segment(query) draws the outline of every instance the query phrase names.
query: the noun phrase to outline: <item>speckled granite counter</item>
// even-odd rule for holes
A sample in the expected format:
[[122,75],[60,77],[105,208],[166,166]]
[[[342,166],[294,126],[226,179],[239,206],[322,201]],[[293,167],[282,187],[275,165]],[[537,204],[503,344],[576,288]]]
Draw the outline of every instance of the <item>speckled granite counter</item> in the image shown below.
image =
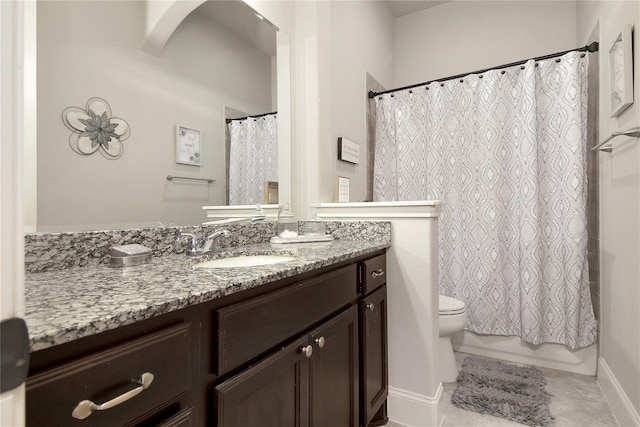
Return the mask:
[[36,351],[64,343],[194,305],[333,264],[391,246],[389,238],[382,237],[371,240],[340,239],[325,243],[276,245],[261,243],[223,250],[218,257],[246,254],[262,254],[269,253],[286,254],[297,258],[293,261],[257,267],[206,270],[193,268],[192,264],[201,260],[188,257],[183,254],[169,254],[153,258],[149,264],[134,267],[114,268],[104,264],[35,273],[27,273],[25,285],[26,307],[26,320],[30,334],[31,351]]

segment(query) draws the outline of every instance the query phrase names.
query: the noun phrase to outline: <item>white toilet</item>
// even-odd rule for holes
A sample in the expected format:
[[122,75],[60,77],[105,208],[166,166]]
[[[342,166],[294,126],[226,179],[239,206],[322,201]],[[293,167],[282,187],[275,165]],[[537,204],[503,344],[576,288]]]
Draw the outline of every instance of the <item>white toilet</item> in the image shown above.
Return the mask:
[[444,295],[439,295],[439,343],[438,347],[440,363],[439,361],[440,379],[441,383],[448,383],[455,382],[458,375],[458,371],[452,347],[451,338],[453,334],[463,330],[467,323],[467,315],[464,302]]

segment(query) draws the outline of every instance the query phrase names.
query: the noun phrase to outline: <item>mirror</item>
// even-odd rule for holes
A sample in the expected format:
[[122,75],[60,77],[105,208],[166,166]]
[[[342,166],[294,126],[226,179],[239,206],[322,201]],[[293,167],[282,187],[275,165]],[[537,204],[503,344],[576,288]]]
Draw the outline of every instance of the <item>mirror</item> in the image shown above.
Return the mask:
[[[227,198],[226,182],[225,111],[235,110],[254,115],[277,111],[278,105],[277,70],[282,63],[276,55],[276,48],[288,47],[285,36],[241,0],[205,2],[185,18],[172,34],[158,58],[140,49],[144,38],[145,1],[109,2],[56,1],[36,3],[36,66],[37,158],[32,169],[38,180],[32,191],[37,204],[37,231],[62,231],[168,225],[194,225],[207,221],[202,206],[224,205]],[[122,141],[122,155],[115,160],[98,153],[79,154],[73,148],[73,131],[63,123],[63,111],[70,107],[87,110],[87,101],[97,98],[104,99],[113,122],[130,126],[130,135]],[[181,150],[188,156],[201,155],[200,162],[178,161]],[[178,127],[187,131],[182,142]],[[168,176],[190,178],[167,180]]]

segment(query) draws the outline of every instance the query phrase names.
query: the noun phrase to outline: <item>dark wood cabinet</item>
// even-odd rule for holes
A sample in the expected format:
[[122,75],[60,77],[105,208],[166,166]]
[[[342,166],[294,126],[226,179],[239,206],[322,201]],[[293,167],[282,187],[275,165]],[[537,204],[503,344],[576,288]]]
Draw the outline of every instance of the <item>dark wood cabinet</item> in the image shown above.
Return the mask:
[[[26,388],[26,427],[55,426],[162,427],[289,427],[368,427],[386,420],[387,370],[385,254],[381,251],[252,289],[33,353]],[[74,418],[72,411],[83,399],[100,405],[138,388],[141,374],[153,373],[153,382],[138,394],[106,410],[95,410],[85,419]]]
[[358,426],[359,391],[358,338],[358,323],[357,308],[353,306],[341,314],[311,333],[310,343],[313,347],[313,353],[310,358],[310,409],[311,427],[339,426],[350,427]]
[[387,318],[386,255],[381,255],[359,263],[359,287],[362,296],[359,301],[360,349],[360,424],[364,427],[368,427],[386,424],[388,420],[386,410],[386,401],[388,394],[388,365]]
[[[160,424],[191,405],[192,362],[191,357],[191,323],[183,323],[141,337],[42,372],[31,377],[27,380],[26,419],[28,426],[102,426],[109,427],[121,425],[143,426]],[[92,404],[101,407],[105,410],[92,409]],[[148,383],[143,387],[141,383],[143,376]]]
[[215,387],[214,396],[218,427],[292,427],[301,426],[320,427],[333,426],[356,427],[358,423],[358,325],[357,308],[353,306],[309,333],[305,334],[291,344],[271,355],[257,364]]
[[281,289],[222,308],[217,311],[217,345],[215,351],[217,362],[217,374],[222,375],[276,346],[284,341],[305,331],[344,308],[355,303],[357,296],[357,289],[353,285],[357,279],[357,265],[349,265],[313,278],[289,285]]
[[[359,305],[361,330],[360,337],[360,366],[362,378],[361,385],[361,405],[363,425],[368,426],[383,407],[388,395],[387,326],[387,310],[386,285],[384,285],[362,299]],[[386,424],[386,414],[382,414],[382,422]]]
[[195,422],[193,416],[193,412],[192,408],[187,408],[180,411],[180,412],[157,424],[153,423],[158,427],[195,427]]
[[386,255],[383,254],[359,263],[359,269],[360,273],[359,278],[359,286],[362,295],[367,295],[387,282]]
[[245,371],[215,387],[214,394],[214,405],[218,427],[226,426],[249,427],[308,427],[309,399],[308,380],[309,360],[302,349],[309,344],[306,336],[296,341]]

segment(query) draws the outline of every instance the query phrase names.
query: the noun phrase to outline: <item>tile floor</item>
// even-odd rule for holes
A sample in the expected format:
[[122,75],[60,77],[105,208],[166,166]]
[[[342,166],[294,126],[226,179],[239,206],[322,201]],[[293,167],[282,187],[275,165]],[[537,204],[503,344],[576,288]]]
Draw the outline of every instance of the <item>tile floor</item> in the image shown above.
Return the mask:
[[[539,368],[545,375],[547,382],[547,389],[552,395],[550,410],[555,419],[554,426],[559,427],[614,427],[618,426],[612,414],[594,377],[545,368]],[[461,409],[451,404],[450,400],[456,384],[444,384],[444,392],[442,400],[444,417],[442,427],[496,427],[523,426],[518,423],[504,419]],[[459,368],[467,354],[456,353],[456,360]],[[400,424],[389,422],[386,427],[406,427]]]

